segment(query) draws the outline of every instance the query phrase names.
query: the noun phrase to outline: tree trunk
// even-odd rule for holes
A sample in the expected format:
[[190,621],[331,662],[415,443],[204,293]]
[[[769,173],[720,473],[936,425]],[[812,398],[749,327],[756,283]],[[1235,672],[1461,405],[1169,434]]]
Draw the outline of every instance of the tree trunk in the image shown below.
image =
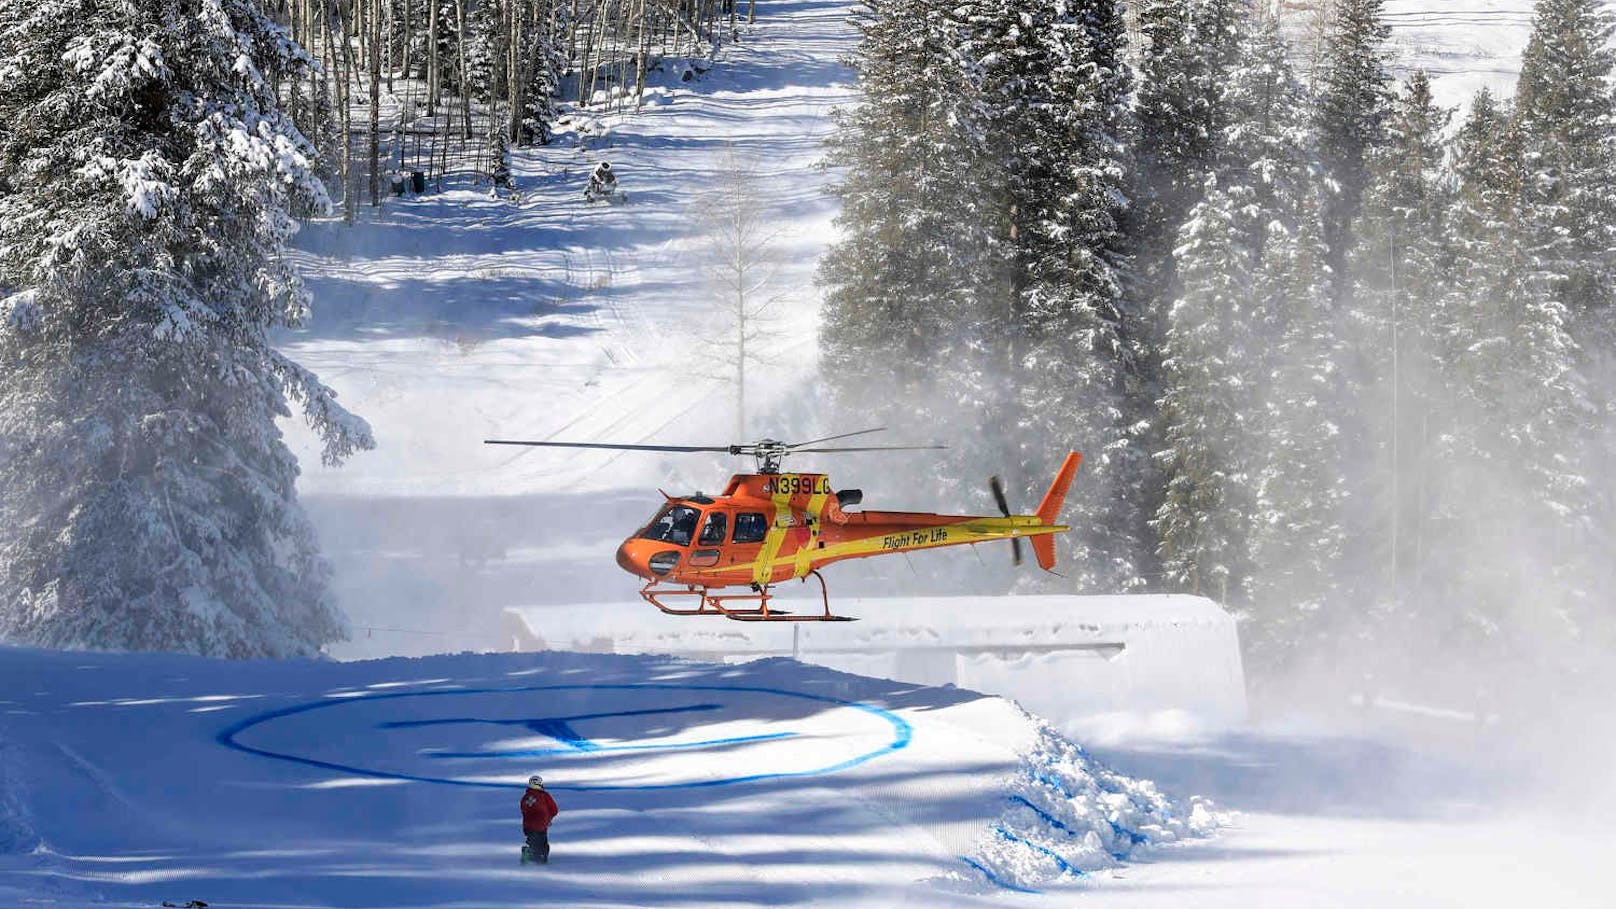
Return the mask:
[[370,201],[373,207],[380,206],[379,139],[379,113],[381,78],[382,39],[382,0],[372,0],[368,13],[370,18],[369,65],[370,86],[369,97],[369,179]]
[[470,97],[467,84],[465,0],[455,0],[457,30],[457,54],[458,62],[457,79],[464,121],[462,139],[469,140],[472,136]]
[[524,104],[525,74],[523,46],[524,34],[524,20],[527,4],[522,0],[510,0],[510,20],[507,77],[509,116],[507,133],[509,142],[512,147],[520,144],[522,116]]
[[427,90],[427,104],[426,117],[435,118],[439,97],[441,75],[439,55],[439,11],[442,0],[426,0],[429,5]]

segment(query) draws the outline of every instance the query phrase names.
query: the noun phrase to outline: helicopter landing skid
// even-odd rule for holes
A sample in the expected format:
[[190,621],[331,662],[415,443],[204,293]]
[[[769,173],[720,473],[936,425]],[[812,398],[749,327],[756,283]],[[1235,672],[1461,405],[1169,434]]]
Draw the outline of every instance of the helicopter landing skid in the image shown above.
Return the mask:
[[[768,622],[856,621],[855,617],[837,615],[830,612],[828,601],[828,591],[823,578],[816,569],[808,573],[820,580],[824,610],[823,614],[798,614],[769,608],[770,585],[762,585],[753,593],[716,596],[711,593],[711,588],[699,588],[692,586],[681,588],[658,588],[657,581],[648,582],[640,591],[642,598],[666,614],[686,616],[699,615],[719,615],[736,621]],[[681,608],[668,605],[661,600],[666,597],[698,597],[696,608]],[[756,604],[751,606],[728,606],[730,602]]]

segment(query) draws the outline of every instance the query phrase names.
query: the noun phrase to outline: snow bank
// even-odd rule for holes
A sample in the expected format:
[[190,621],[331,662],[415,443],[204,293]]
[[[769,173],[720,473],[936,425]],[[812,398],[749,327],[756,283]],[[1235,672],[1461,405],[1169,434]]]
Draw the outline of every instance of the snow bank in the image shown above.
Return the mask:
[[1118,865],[1141,848],[1206,835],[1228,822],[1228,816],[1215,811],[1210,802],[1194,795],[1182,803],[1160,792],[1153,782],[1126,777],[1096,762],[1080,747],[1059,736],[1045,724],[1039,724],[1037,745],[1024,757],[1024,773],[1012,781],[1004,814],[982,837],[965,861],[990,883],[1010,889],[1026,890]]
[[[861,619],[854,623],[759,624],[661,615],[644,604],[596,604],[511,609],[513,645],[520,650],[554,649],[669,654],[727,663],[779,655],[862,675],[930,685],[951,685],[1011,698],[1060,726],[1091,728],[1143,717],[1170,717],[1198,726],[1224,726],[1244,719],[1246,708],[1243,673],[1234,618],[1204,597],[1175,595],[871,598],[838,600],[836,609]],[[799,602],[781,607],[811,613],[819,605]]]

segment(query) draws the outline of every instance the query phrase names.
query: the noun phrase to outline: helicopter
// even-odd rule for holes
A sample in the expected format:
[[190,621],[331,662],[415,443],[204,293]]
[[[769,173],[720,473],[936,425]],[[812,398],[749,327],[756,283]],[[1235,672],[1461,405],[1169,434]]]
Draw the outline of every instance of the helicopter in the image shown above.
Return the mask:
[[[855,617],[832,613],[821,568],[836,561],[1009,539],[1015,564],[1022,563],[1022,539],[1029,541],[1040,568],[1053,572],[1056,560],[1052,535],[1070,530],[1055,521],[1083,456],[1070,451],[1034,514],[1012,514],[999,476],[990,477],[990,486],[1001,516],[946,515],[931,513],[846,510],[862,503],[861,489],[834,490],[826,474],[781,472],[783,459],[796,454],[943,449],[942,445],[823,447],[823,443],[884,431],[878,427],[794,444],[766,438],[753,443],[716,446],[688,446],[488,439],[484,444],[652,452],[714,452],[755,458],[755,473],[734,474],[720,495],[663,496],[667,501],[653,519],[618,547],[615,560],[622,569],[645,580],[639,595],[664,613],[681,616],[721,616],[740,621],[853,621]],[[770,607],[773,586],[789,579],[804,581],[811,575],[820,582],[824,612],[795,613]],[[714,593],[738,586],[744,593]]]

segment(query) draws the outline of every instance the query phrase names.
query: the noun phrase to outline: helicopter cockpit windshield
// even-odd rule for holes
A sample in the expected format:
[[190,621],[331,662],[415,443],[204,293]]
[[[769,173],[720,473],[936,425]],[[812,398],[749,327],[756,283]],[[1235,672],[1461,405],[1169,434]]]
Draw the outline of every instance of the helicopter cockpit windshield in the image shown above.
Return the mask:
[[688,546],[691,542],[700,514],[697,509],[682,505],[670,505],[663,510],[646,528],[641,534],[642,538],[683,546]]

